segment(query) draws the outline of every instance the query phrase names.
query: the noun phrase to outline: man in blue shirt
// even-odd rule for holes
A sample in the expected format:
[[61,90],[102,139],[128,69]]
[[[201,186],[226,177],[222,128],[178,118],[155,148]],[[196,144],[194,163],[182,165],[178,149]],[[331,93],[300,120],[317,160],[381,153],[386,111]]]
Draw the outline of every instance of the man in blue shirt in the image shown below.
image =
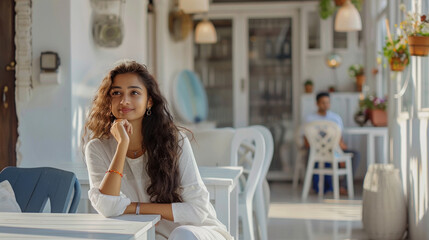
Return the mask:
[[[315,113],[308,115],[305,122],[311,122],[321,120],[326,120],[331,121],[335,123],[340,127],[341,131],[344,129],[343,121],[339,115],[329,110],[330,108],[330,98],[329,93],[323,92],[316,95],[316,102],[318,109]],[[353,176],[360,161],[360,156],[359,152],[349,149],[341,137],[339,145],[343,152],[348,153],[353,153],[352,162]],[[340,193],[343,195],[347,194],[346,183],[345,179],[341,179]],[[340,163],[340,167],[344,167],[344,163]],[[305,140],[306,146],[309,147],[307,140]],[[332,182],[328,179],[327,183],[329,184]],[[317,188],[317,183],[313,186]],[[331,190],[331,186],[327,188]]]

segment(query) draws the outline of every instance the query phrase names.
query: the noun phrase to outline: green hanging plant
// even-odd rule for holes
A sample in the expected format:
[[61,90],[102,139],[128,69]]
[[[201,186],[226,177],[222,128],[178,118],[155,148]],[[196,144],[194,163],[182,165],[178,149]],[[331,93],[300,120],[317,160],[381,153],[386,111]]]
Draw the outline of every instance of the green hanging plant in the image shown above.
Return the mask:
[[319,14],[322,19],[326,19],[330,17],[334,12],[336,9],[336,8],[333,3],[332,0],[320,0],[319,3]]
[[[335,7],[337,6],[334,4],[333,5],[333,0],[319,0],[319,14],[322,19],[326,19],[330,17],[339,7]],[[358,11],[360,11],[362,6],[362,1],[364,0],[351,0],[351,3],[356,7]]]

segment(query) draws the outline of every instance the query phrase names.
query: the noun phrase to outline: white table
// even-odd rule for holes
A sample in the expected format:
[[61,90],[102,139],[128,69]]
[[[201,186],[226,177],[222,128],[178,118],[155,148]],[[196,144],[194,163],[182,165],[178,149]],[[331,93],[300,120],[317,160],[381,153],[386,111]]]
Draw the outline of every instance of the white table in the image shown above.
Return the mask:
[[367,139],[367,166],[368,166],[375,163],[375,138],[380,136],[383,140],[383,154],[382,163],[387,163],[388,161],[387,157],[388,135],[388,128],[386,127],[354,127],[352,128],[346,128],[343,130],[343,134],[354,135],[366,135]]
[[98,214],[69,214],[47,213],[0,213],[0,239],[57,239],[59,240],[64,239],[125,239],[155,240],[155,224],[160,221],[160,215],[125,215],[113,218],[106,218]]
[[[238,186],[239,178],[243,171],[243,167],[199,167],[201,177],[207,188],[210,194],[210,200],[214,202],[214,207],[216,211],[218,219],[223,223],[234,237],[238,240],[238,197],[239,191]],[[70,171],[75,173],[81,185],[81,200],[79,204],[78,212],[91,213],[95,213],[88,198],[89,182],[89,178],[86,166],[83,162],[66,162],[44,163],[40,162],[33,165],[25,165],[20,167],[31,167],[48,166]]]
[[239,200],[238,196],[239,192],[239,178],[243,171],[243,167],[199,167],[199,169],[202,179],[210,194],[210,200],[214,202],[214,207],[216,211],[217,217],[227,228],[228,230],[235,239],[238,239],[238,208]]

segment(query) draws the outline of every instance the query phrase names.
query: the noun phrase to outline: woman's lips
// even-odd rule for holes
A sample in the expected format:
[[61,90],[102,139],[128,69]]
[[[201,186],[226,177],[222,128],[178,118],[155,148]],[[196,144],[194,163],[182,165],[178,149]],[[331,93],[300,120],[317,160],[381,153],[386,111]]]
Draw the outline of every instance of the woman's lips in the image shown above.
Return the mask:
[[130,112],[134,109],[127,108],[123,108],[119,110],[121,113],[125,114]]

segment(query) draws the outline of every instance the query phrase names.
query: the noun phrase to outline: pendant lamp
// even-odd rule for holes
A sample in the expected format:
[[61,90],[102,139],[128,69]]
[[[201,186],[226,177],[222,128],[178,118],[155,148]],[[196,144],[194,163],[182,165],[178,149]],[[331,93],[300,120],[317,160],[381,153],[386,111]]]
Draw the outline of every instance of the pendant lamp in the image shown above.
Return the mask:
[[203,19],[196,27],[195,34],[195,42],[199,44],[209,44],[216,43],[217,41],[217,35],[216,30],[212,22],[207,19]]
[[185,12],[185,13],[190,14],[206,12],[208,12],[209,8],[209,0],[179,0],[179,8]]
[[347,32],[358,31],[362,30],[362,23],[360,15],[358,11],[354,5],[352,4],[350,0],[346,0],[346,1],[340,8],[337,13],[335,21],[335,31],[340,32]]

